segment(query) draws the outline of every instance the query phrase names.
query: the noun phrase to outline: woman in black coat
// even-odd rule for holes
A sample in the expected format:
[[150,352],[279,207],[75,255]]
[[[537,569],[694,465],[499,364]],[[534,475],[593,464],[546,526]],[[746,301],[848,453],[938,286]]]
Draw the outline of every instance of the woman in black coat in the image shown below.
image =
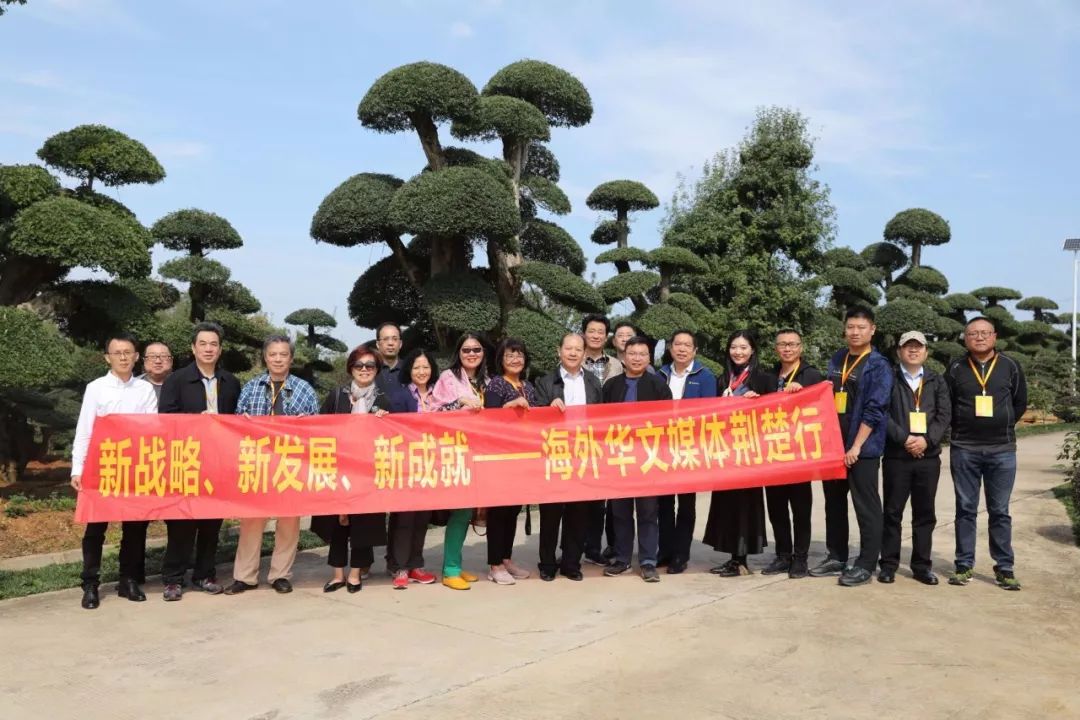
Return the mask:
[[[727,577],[733,577],[752,574],[747,563],[747,555],[761,553],[766,545],[766,516],[762,487],[713,492],[703,541],[718,551],[730,553],[732,557],[729,561],[711,569],[712,573]],[[725,371],[718,380],[718,390],[721,397],[755,397],[776,391],[777,379],[759,366],[756,337],[750,330],[738,330],[730,336],[727,343],[728,353]]]

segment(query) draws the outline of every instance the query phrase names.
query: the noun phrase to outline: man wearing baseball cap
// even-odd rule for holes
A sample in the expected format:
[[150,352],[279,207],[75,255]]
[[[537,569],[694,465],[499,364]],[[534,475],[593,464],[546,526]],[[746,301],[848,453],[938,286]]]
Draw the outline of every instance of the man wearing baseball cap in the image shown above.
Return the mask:
[[882,549],[878,579],[881,583],[893,583],[900,562],[901,524],[906,504],[911,498],[913,539],[910,566],[915,579],[927,585],[937,585],[939,581],[931,566],[932,535],[936,524],[935,501],[941,466],[941,442],[950,423],[952,409],[949,388],[944,378],[924,365],[928,355],[926,338],[921,331],[908,331],[901,336],[897,353],[899,362],[892,388],[883,465],[884,515]]

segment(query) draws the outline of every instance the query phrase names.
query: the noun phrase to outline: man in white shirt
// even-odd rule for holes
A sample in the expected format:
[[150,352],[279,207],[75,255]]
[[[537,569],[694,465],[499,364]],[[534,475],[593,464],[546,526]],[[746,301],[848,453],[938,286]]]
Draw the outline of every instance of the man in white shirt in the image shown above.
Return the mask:
[[[581,560],[584,550],[586,530],[590,508],[605,501],[600,500],[562,503],[544,503],[539,506],[540,518],[539,569],[541,580],[553,581],[557,571],[571,580],[582,580]],[[538,406],[552,406],[563,411],[568,407],[602,402],[602,385],[595,375],[583,368],[586,349],[584,338],[575,332],[563,336],[559,351],[560,365],[554,372],[537,380],[535,386]],[[556,563],[556,551],[562,524],[562,563]]]
[[[105,359],[110,369],[108,374],[89,383],[84,394],[73,444],[71,485],[78,492],[82,490],[82,475],[96,418],[107,414],[149,414],[158,412],[156,394],[150,382],[133,377],[132,371],[139,358],[134,338],[125,333],[111,335],[105,346]],[[145,582],[145,540],[148,521],[124,521],[123,525],[119,559],[120,575],[117,590],[119,595],[133,601],[144,601],[146,597],[138,584]],[[84,593],[81,603],[84,609],[96,609],[100,603],[99,588],[102,553],[108,522],[87,523],[82,543],[83,560],[82,585]]]

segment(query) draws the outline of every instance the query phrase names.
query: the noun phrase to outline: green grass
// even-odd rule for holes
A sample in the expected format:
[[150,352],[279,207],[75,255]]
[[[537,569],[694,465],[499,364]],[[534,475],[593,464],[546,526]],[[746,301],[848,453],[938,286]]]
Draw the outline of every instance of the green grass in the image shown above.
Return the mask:
[[1072,492],[1071,484],[1067,482],[1051,489],[1054,495],[1065,507],[1070,519],[1076,544],[1080,547],[1080,509],[1076,506]]
[[1016,436],[1020,438],[1044,434],[1069,431],[1080,430],[1080,423],[1049,423],[1045,424],[1037,424],[1018,426],[1016,429]]
[[[82,569],[81,563],[75,562],[17,571],[0,571],[0,600],[81,586],[80,574]],[[218,564],[231,562],[235,557],[237,538],[231,535],[220,539],[216,560]],[[102,583],[115,582],[118,578],[118,556],[113,552],[103,558],[101,576]],[[147,548],[146,559],[147,576],[160,575],[164,547]],[[319,537],[308,531],[301,531],[299,549],[304,550],[326,545]],[[273,533],[268,533],[263,536],[262,556],[270,555],[273,547]]]
[[76,504],[76,498],[70,496],[60,495],[54,492],[45,498],[33,498],[20,494],[15,494],[8,498],[4,510],[5,516],[13,518],[26,516],[36,512],[53,511],[74,511]]

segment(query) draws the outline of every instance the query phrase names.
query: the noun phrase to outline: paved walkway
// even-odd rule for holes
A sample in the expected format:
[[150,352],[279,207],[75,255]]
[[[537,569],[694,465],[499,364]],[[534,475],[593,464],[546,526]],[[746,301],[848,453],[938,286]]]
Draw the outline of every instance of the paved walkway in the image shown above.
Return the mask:
[[[983,516],[980,520],[978,579],[966,588],[921,586],[903,569],[895,584],[843,589],[830,580],[751,577],[721,580],[706,571],[719,557],[698,543],[689,572],[649,586],[633,576],[606,578],[589,566],[585,582],[528,580],[510,588],[482,582],[466,593],[435,586],[393,592],[386,577],[373,578],[359,595],[320,592],[327,575],[324,551],[303,553],[297,565],[296,592],[284,597],[264,589],[237,597],[187,595],[182,603],[166,604],[156,594],[139,606],[106,594],[101,609],[91,613],[78,608],[78,590],[0,602],[0,718],[228,718],[232,720],[281,720],[301,718],[631,718],[644,716],[702,718],[1080,718],[1076,676],[1080,642],[1080,549],[1073,544],[1065,511],[1047,490],[1062,481],[1053,464],[1061,434],[1024,439],[1013,511],[1021,593],[1008,593],[992,585]],[[951,567],[953,499],[947,472],[939,491],[935,560],[941,574]],[[824,524],[821,497],[817,490],[813,555],[821,557]],[[536,538],[519,537],[517,558],[531,566],[536,562]],[[465,564],[478,572],[483,564],[483,541],[471,537]],[[441,556],[441,532],[431,532],[428,562],[433,567]],[[699,519],[708,510],[705,496],[699,499]]]

